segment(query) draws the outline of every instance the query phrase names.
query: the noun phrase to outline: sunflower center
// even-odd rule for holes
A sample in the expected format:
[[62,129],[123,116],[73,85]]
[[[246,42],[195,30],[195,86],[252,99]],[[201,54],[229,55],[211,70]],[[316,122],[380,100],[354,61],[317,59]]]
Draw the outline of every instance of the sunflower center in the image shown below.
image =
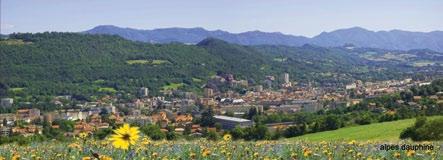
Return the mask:
[[128,134],[123,134],[122,140],[123,139],[127,141],[131,140],[130,139],[130,135]]

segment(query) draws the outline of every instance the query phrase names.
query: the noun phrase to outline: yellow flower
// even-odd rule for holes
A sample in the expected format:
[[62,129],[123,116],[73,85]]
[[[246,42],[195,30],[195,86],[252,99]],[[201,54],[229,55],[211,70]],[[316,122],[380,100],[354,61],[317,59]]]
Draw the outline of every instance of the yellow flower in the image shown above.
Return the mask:
[[142,139],[142,144],[145,145],[149,145],[151,142],[149,138],[145,137]]
[[157,152],[153,152],[151,156],[154,158],[155,158],[159,155],[158,154]]
[[306,148],[303,150],[303,155],[306,157],[308,157],[312,155],[312,151],[310,149]]
[[81,149],[81,146],[79,144],[75,143],[72,143],[68,145],[69,148],[76,149],[74,148],[78,149]]
[[397,152],[395,152],[394,155],[395,158],[400,158],[401,156],[401,154]]
[[406,154],[407,154],[408,157],[411,157],[415,155],[415,151],[413,150],[408,150]]
[[211,155],[211,151],[207,148],[206,148],[204,149],[203,150],[202,155],[203,157],[207,157],[207,156]]
[[114,147],[126,150],[127,149],[128,149],[130,145],[134,145],[138,139],[139,137],[139,132],[138,127],[130,127],[129,124],[124,124],[124,125],[113,132],[116,133],[112,135],[110,139],[111,140]]
[[225,141],[229,141],[233,138],[232,137],[230,134],[225,134],[223,137],[223,138]]
[[190,154],[190,158],[193,159],[195,159],[196,158],[196,154],[192,152]]
[[15,152],[12,157],[12,160],[19,160],[20,159],[20,155],[19,154],[15,154]]
[[297,159],[297,153],[291,153],[291,158],[293,159]]
[[85,139],[88,135],[88,133],[84,132],[83,132],[79,134],[79,137],[83,139]]
[[259,155],[260,154],[256,152],[252,155],[255,157],[258,157]]
[[99,160],[112,160],[112,158],[108,156],[104,155],[100,155],[99,158]]
[[363,156],[364,155],[360,152],[358,152],[357,154],[357,158],[358,156],[359,158]]
[[83,157],[82,160],[91,160],[93,158],[89,157]]
[[350,140],[352,141],[348,142],[349,145],[353,145],[357,143],[356,142],[355,140]]
[[5,160],[5,158],[0,156],[0,160]]

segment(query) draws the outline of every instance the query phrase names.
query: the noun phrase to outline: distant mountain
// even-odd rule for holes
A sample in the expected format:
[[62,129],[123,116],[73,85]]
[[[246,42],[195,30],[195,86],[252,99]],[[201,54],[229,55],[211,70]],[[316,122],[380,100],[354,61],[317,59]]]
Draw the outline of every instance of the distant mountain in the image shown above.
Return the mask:
[[247,45],[260,45],[264,44],[275,45],[301,46],[305,44],[313,44],[326,47],[338,46],[342,46],[346,44],[352,44],[358,47],[366,47],[388,49],[395,50],[428,49],[443,52],[443,31],[423,32],[413,32],[397,30],[385,31],[380,31],[376,32],[367,30],[363,28],[357,27],[342,29],[330,32],[324,32],[312,38],[284,34],[277,32],[267,33],[269,32],[253,31],[245,32],[237,34],[219,30],[209,31],[202,28],[169,28],[149,30],[143,30],[127,28],[122,28],[110,25],[101,25],[84,32],[90,34],[103,34],[118,35],[126,39],[137,41],[156,43],[164,43],[177,42],[195,44],[208,37],[214,37],[232,43]]
[[103,34],[118,35],[124,38],[131,40],[155,43],[163,43],[176,42],[196,44],[206,38],[211,37],[221,39],[233,43],[245,45],[271,44],[276,45],[282,45],[299,46],[305,44],[309,39],[305,37],[299,36],[286,35],[281,33],[269,33],[257,31],[253,31],[236,34],[231,33],[224,31],[219,30],[211,31],[206,30],[202,28],[169,28],[149,30],[142,30],[127,28],[122,28],[114,26],[108,25],[103,25],[84,32],[91,34]]

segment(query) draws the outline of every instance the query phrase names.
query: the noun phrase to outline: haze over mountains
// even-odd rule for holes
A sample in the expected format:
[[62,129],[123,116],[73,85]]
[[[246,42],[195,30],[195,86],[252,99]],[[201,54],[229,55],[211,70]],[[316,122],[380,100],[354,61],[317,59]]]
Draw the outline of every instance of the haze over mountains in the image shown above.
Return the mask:
[[360,27],[356,27],[336,30],[331,32],[324,32],[314,37],[310,38],[302,36],[297,36],[279,33],[280,32],[271,32],[252,31],[240,33],[232,33],[220,30],[210,31],[203,28],[167,28],[148,30],[125,28],[109,25],[101,25],[84,32],[90,34],[103,34],[118,35],[126,39],[154,43],[163,43],[178,42],[195,44],[208,37],[212,37],[224,40],[228,42],[246,45],[259,45],[263,44],[276,45],[301,46],[305,44],[312,44],[327,47],[338,46],[342,46],[346,44],[352,44],[361,47],[366,47],[387,49],[394,50],[427,49],[443,52],[443,31],[421,32],[414,32],[398,30],[384,31],[379,31],[375,32]]

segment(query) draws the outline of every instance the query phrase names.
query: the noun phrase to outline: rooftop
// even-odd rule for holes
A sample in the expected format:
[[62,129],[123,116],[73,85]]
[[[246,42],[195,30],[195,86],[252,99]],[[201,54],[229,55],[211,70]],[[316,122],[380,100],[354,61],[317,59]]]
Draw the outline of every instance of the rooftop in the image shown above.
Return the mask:
[[230,117],[226,116],[217,115],[215,116],[214,117],[214,118],[219,119],[227,120],[231,121],[242,122],[248,122],[251,120],[239,118],[234,117]]

